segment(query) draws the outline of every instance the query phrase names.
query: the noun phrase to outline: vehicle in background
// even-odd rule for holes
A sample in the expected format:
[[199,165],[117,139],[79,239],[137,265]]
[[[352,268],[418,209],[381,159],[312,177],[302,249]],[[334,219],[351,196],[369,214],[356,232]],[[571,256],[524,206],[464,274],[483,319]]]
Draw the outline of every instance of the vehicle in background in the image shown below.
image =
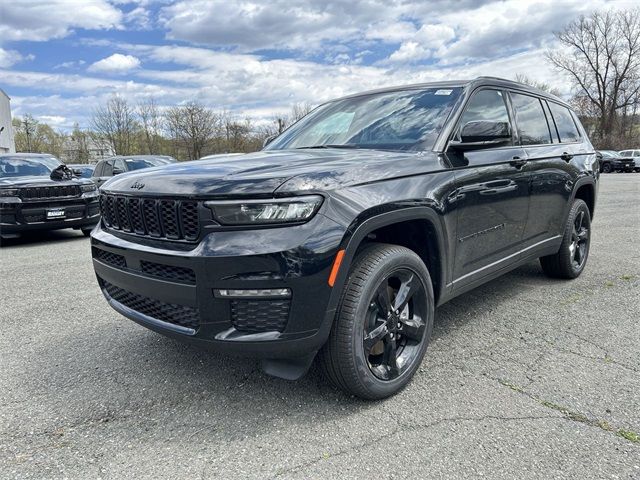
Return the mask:
[[632,157],[626,157],[615,151],[609,150],[601,150],[597,152],[600,154],[600,172],[606,173],[627,171],[630,172],[634,170],[635,166],[634,161]]
[[67,164],[68,167],[73,171],[74,175],[80,178],[85,178],[90,179],[93,175],[94,170],[96,165],[86,164]]
[[[49,230],[69,228],[80,229],[87,236],[99,219],[99,208],[97,188],[91,180],[73,177],[58,159],[50,155],[26,154],[2,154],[0,158],[0,239],[17,238],[25,231],[38,230]],[[63,178],[58,180],[52,178]]]
[[165,155],[158,155],[154,157],[160,159],[164,160],[168,164],[173,163],[177,163],[178,161],[178,160],[171,156]]
[[619,152],[620,155],[624,157],[629,157],[633,158],[634,162],[634,169],[636,172],[640,172],[640,149],[631,149],[627,150],[624,150]]
[[167,158],[163,156],[145,155],[135,155],[131,156],[116,156],[105,159],[97,163],[95,169],[91,178],[99,188],[105,182],[114,176],[119,174],[152,167],[162,166],[168,164]]

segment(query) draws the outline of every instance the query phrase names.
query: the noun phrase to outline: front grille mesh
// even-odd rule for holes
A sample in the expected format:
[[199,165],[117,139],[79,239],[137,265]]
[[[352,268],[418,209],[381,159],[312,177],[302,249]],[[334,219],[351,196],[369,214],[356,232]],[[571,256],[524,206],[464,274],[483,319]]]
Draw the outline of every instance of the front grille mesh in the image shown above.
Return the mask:
[[93,257],[106,264],[119,268],[123,269],[127,267],[126,260],[124,256],[110,252],[108,251],[93,247]]
[[163,239],[191,241],[197,240],[200,232],[200,221],[197,201],[180,200],[137,198],[107,194],[102,194],[100,198],[100,207],[103,221],[108,228],[130,233]]
[[191,269],[183,267],[161,264],[142,260],[140,263],[141,271],[147,275],[159,278],[178,281],[184,283],[195,284],[196,277],[195,276],[195,272]]
[[286,326],[289,314],[290,306],[290,300],[274,300],[263,299],[259,300],[235,300],[231,301],[231,310],[232,324],[236,330],[249,333],[256,333],[270,331],[278,331],[282,332]]
[[81,196],[81,190],[79,185],[55,185],[57,186],[25,187],[20,189],[20,197],[24,200],[35,200],[55,198]]
[[200,321],[197,309],[187,306],[164,302],[134,293],[123,289],[101,279],[101,283],[103,288],[112,299],[133,310],[149,317],[184,327],[195,329],[199,327]]

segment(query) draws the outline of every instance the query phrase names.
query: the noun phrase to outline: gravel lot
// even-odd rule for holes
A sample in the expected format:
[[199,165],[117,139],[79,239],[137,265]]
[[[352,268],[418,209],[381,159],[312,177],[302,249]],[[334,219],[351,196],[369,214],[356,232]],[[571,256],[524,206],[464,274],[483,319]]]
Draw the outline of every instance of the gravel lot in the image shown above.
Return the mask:
[[452,301],[437,311],[433,343],[415,380],[399,395],[383,402],[367,403],[346,396],[328,386],[315,370],[296,384],[264,376],[254,361],[232,358],[196,350],[146,330],[112,311],[100,295],[91,267],[89,241],[76,231],[62,231],[15,241],[0,249],[2,291],[0,309],[0,478],[115,478],[126,477],[181,478],[467,478],[640,478],[640,246],[640,174],[611,174],[602,178],[589,263],[584,274],[572,283],[546,279],[535,262]]

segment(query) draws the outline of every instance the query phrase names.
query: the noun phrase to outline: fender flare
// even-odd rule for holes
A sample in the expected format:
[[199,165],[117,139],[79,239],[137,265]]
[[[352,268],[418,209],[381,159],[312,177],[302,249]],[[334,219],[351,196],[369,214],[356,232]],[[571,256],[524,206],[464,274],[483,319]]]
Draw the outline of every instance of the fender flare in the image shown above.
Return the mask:
[[588,185],[592,187],[593,191],[593,208],[591,217],[593,218],[595,213],[595,209],[597,201],[597,196],[598,192],[596,179],[590,176],[586,176],[581,178],[576,181],[573,187],[571,194],[570,201],[568,202],[564,217],[566,219],[573,203],[576,197],[577,192],[582,186]]
[[433,208],[425,206],[418,206],[414,207],[403,207],[387,212],[373,216],[354,226],[349,226],[339,249],[344,249],[345,253],[331,293],[324,322],[327,326],[326,333],[328,337],[338,304],[342,295],[344,284],[358,248],[369,233],[382,227],[410,220],[426,220],[432,224],[436,233],[435,240],[438,246],[439,256],[440,282],[436,298],[442,299],[446,297],[447,290],[448,268],[447,259],[450,258],[446,238],[444,234],[445,229],[442,217]]

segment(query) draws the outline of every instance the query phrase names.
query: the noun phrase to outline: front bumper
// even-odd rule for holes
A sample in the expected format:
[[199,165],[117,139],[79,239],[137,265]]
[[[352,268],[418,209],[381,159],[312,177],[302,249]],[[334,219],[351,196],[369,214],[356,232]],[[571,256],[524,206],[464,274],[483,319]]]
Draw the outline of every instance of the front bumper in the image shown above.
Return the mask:
[[[14,198],[0,198],[0,233],[4,236],[16,235],[24,232],[38,230],[50,230],[70,228],[87,228],[96,224],[100,219],[98,198],[97,194],[86,194],[76,198],[68,199],[55,199],[29,202]],[[57,219],[47,219],[47,211],[54,209],[64,209],[65,214],[63,218]]]
[[[197,244],[186,245],[111,231],[101,225],[92,234],[93,265],[102,291],[110,305],[121,314],[148,328],[168,336],[224,352],[267,358],[287,358],[308,355],[321,347],[328,336],[334,311],[329,307],[332,290],[326,281],[345,229],[319,213],[310,222],[299,226],[238,231],[219,231],[208,234]],[[219,290],[252,290],[257,289],[290,289],[290,298],[226,298],[219,295]]]

